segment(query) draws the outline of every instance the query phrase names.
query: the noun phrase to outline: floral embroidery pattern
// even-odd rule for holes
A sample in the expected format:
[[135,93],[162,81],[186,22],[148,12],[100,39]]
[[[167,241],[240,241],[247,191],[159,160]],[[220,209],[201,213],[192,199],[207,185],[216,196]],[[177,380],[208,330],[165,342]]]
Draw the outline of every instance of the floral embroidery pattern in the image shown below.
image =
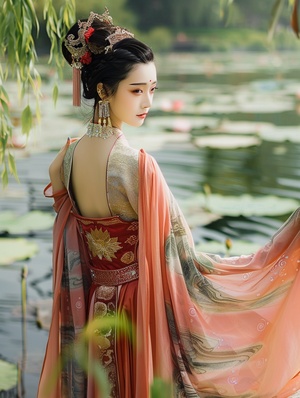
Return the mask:
[[130,230],[134,231],[138,229],[138,222],[131,222],[130,226],[126,229],[129,230]]
[[98,300],[111,300],[114,296],[116,294],[115,289],[116,289],[115,287],[105,286],[99,286],[96,291],[95,295]]
[[115,348],[116,332],[116,327],[112,324],[105,327],[101,320],[112,318],[116,316],[117,290],[117,287],[102,286],[98,287],[95,295],[96,299],[94,305],[94,317],[100,321],[100,325],[94,329],[94,341],[98,348],[98,356],[100,363],[105,370],[111,386],[109,397],[114,397],[119,398],[119,394],[117,382],[118,378],[117,373]]
[[85,225],[90,225],[94,223],[93,221],[85,220],[81,220],[81,223]]
[[93,230],[86,234],[86,236],[88,245],[93,257],[98,256],[100,260],[104,257],[106,260],[110,261],[114,258],[116,258],[115,254],[118,250],[122,248],[118,241],[117,237],[112,238],[107,230],[103,231],[102,232],[102,228],[98,229],[97,228]]
[[129,264],[133,262],[135,258],[134,254],[131,250],[130,252],[126,252],[121,258],[121,261],[126,264]]
[[136,235],[132,235],[124,242],[126,243],[130,243],[128,244],[132,245],[136,244],[138,240],[138,236]]

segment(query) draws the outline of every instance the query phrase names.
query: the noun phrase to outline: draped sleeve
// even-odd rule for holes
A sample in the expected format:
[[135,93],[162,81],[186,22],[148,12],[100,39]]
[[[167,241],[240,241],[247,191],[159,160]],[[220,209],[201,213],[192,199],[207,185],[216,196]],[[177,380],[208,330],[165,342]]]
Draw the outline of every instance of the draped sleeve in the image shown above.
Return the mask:
[[[137,379],[151,383],[155,376],[167,380],[173,378],[174,396],[237,397],[270,397],[287,398],[300,388],[300,320],[298,306],[300,299],[300,276],[299,272],[300,254],[300,209],[296,211],[264,247],[252,255],[223,258],[219,256],[195,251],[191,232],[154,159],[141,150],[139,160],[140,180],[139,203],[139,228],[140,241],[139,254],[140,274],[138,304],[138,339],[139,357]],[[147,393],[139,383],[137,396],[148,397]]]
[[[86,304],[89,290],[90,282],[86,264],[87,256],[80,234],[76,220],[72,213],[72,203],[66,188],[54,193],[50,182],[44,190],[45,196],[54,200],[54,208],[57,213],[53,228],[53,253],[52,257],[53,271],[53,292],[52,319],[38,389],[37,398],[57,398],[62,397],[61,386],[62,369],[60,368],[62,358],[67,354],[62,352],[63,349],[68,350],[72,345],[86,324]],[[76,377],[74,383],[74,389],[84,390],[85,380],[85,374],[74,358],[71,366]],[[66,175],[71,171],[67,166]]]

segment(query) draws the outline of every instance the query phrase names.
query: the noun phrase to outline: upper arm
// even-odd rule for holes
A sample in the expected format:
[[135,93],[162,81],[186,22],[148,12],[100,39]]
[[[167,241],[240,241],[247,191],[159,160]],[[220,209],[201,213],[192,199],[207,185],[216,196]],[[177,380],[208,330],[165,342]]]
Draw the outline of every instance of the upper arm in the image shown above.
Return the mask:
[[58,168],[56,164],[53,165],[52,162],[49,168],[49,174],[50,180],[52,185],[53,193],[57,192],[61,190],[65,187],[63,180],[62,165],[59,167]]
[[66,144],[64,145],[51,163],[49,167],[49,174],[50,180],[52,185],[53,193],[57,192],[65,188],[63,174],[63,163],[64,157],[70,144],[70,139],[68,139]]

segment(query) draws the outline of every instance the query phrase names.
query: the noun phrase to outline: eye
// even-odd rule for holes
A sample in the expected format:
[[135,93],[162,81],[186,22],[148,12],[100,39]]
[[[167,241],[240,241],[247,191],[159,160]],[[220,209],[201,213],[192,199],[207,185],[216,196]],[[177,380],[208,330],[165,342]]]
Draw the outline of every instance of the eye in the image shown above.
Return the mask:
[[138,94],[140,94],[144,92],[140,89],[136,89],[132,92]]
[[155,86],[151,88],[151,92],[154,93],[154,91],[158,89],[158,88],[159,87]]

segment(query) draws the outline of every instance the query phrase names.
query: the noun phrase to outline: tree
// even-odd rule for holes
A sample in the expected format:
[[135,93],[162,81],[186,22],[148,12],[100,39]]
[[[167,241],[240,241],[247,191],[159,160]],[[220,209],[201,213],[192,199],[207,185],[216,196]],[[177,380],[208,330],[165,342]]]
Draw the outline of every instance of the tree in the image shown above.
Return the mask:
[[271,23],[269,29],[269,36],[271,39],[274,34],[276,26],[283,8],[286,2],[287,1],[292,9],[291,17],[290,22],[291,26],[295,33],[298,38],[299,38],[299,29],[298,14],[298,10],[299,0],[281,0],[276,0],[273,7],[272,12],[272,16]]
[[131,12],[127,6],[126,0],[115,0],[111,1],[105,0],[88,0],[83,2],[79,0],[76,3],[76,14],[78,18],[83,18],[87,16],[87,12],[92,10],[93,11],[100,14],[104,12],[106,6],[108,7],[110,14],[113,18],[114,24],[119,25],[125,27],[130,30],[135,27],[136,21],[136,15]]
[[[39,106],[41,78],[35,67],[37,56],[34,37],[39,31],[39,24],[35,7],[33,0],[0,0],[1,11],[0,16],[0,58],[3,62],[0,66],[0,164],[2,168],[1,178],[4,185],[8,184],[8,175],[10,171],[17,179],[17,174],[14,157],[9,148],[9,144],[12,139],[13,126],[10,111],[10,98],[4,86],[9,77],[15,78],[18,82],[19,92],[19,100],[24,99],[29,98],[29,94],[33,94],[35,101],[35,117],[40,120],[40,111]],[[53,0],[44,0],[43,14],[46,22],[46,30],[51,43],[49,62],[53,62],[59,68],[63,65],[59,53],[60,42],[68,29],[75,19],[75,0],[65,0],[57,13],[53,4]],[[28,136],[33,125],[33,106],[26,100],[21,116],[22,132]],[[54,101],[57,97],[58,89],[54,86],[53,93]]]
[[[266,10],[271,16],[265,23],[269,22],[268,33],[269,38],[271,39],[275,32],[276,27],[280,19],[283,19],[286,24],[290,23],[291,26],[298,38],[299,38],[299,31],[298,10],[299,0],[274,0],[272,7],[272,10],[270,10],[270,5],[260,0],[253,0],[250,2],[247,0],[220,0],[222,11],[227,10],[231,7],[233,3],[237,4],[244,14],[248,16],[252,14],[254,9],[257,15],[264,18]],[[286,12],[286,6],[288,6],[289,12]]]
[[[17,173],[14,158],[9,146],[12,136],[13,126],[10,111],[10,98],[4,86],[9,76],[17,79],[19,87],[19,99],[25,99],[25,103],[21,118],[23,134],[29,135],[33,122],[33,112],[39,121],[40,117],[39,103],[41,79],[35,67],[37,56],[35,44],[35,38],[39,32],[39,25],[38,15],[44,19],[45,29],[50,40],[50,51],[49,62],[54,64],[59,69],[62,65],[62,58],[59,50],[61,41],[70,25],[75,21],[75,0],[0,0],[1,11],[0,16],[0,62],[0,166],[2,170],[1,176],[4,185],[7,185],[9,172],[17,177]],[[226,16],[230,16],[230,11],[234,10],[237,16],[246,15],[246,19],[251,14],[263,20],[267,11],[270,16],[270,5],[260,0],[205,0],[155,0],[144,2],[141,7],[141,0],[114,0],[109,6],[110,11],[114,18],[114,22],[131,30],[138,22],[138,27],[143,31],[150,28],[162,26],[169,27],[176,31],[180,29],[197,28],[201,26],[215,27],[223,23]],[[274,0],[269,33],[271,38],[279,19],[285,9],[284,5],[288,5],[292,8],[291,26],[299,38],[298,9],[299,0]],[[104,10],[107,0],[87,0],[83,2],[77,0],[77,15],[80,19],[88,8],[100,13]],[[29,104],[28,93],[32,93],[35,99],[35,105]],[[56,84],[53,89],[53,97],[55,101],[59,92]],[[130,7],[135,13],[129,12]]]

